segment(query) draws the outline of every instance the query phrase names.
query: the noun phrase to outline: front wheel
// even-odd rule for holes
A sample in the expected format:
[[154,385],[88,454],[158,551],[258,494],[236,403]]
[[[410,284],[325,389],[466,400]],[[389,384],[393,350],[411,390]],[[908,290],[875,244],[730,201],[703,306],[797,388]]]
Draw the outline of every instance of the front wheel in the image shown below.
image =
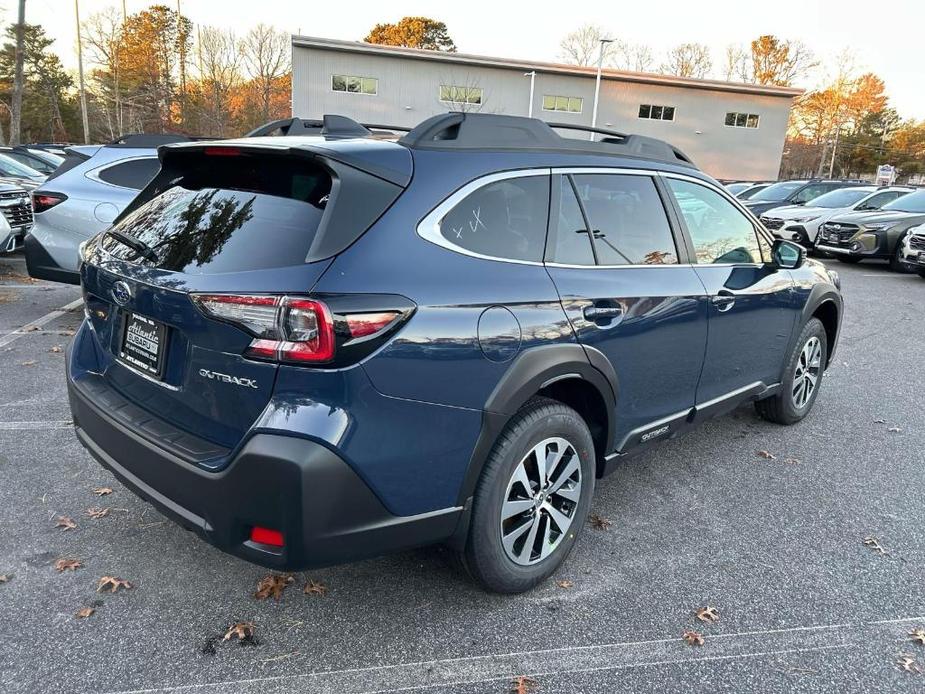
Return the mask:
[[910,273],[910,268],[904,260],[902,245],[902,239],[899,239],[896,244],[896,247],[890,259],[889,267],[892,271],[902,273]]
[[775,395],[755,403],[756,412],[763,418],[780,424],[793,424],[801,420],[809,413],[816,399],[823,377],[828,353],[827,337],[824,327],[819,319],[811,318],[804,327],[788,360],[780,391]]
[[595,483],[594,446],[587,425],[576,411],[559,402],[545,398],[534,398],[515,415],[497,441],[485,466],[474,495],[469,536],[461,559],[470,574],[487,589],[501,593],[518,593],[531,589],[551,575],[570,553],[587,518]]

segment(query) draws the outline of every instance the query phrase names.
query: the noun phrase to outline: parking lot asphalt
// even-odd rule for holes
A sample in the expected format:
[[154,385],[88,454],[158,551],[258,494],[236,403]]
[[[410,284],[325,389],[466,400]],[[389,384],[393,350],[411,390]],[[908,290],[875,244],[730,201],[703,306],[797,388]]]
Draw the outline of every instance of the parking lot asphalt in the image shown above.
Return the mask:
[[[748,406],[630,461],[599,484],[592,511],[612,522],[605,530],[587,527],[573,554],[555,578],[527,595],[487,595],[456,571],[448,551],[433,548],[295,575],[279,601],[255,599],[256,583],[269,572],[220,553],[164,518],[121,486],[78,445],[70,423],[64,384],[63,347],[82,316],[79,309],[61,310],[79,298],[79,289],[27,280],[21,256],[0,259],[0,574],[12,577],[0,587],[0,692],[24,692],[509,692],[515,676],[528,676],[522,691],[599,693],[660,691],[881,692],[923,691],[925,681],[925,645],[913,642],[908,633],[925,627],[925,367],[925,281],[913,275],[897,276],[878,263],[849,266],[827,260],[842,276],[847,309],[841,343],[811,416],[789,429],[760,421]],[[256,644],[244,646],[220,638],[238,621],[254,622]],[[133,588],[112,593],[95,592],[103,575],[128,580]],[[719,621],[702,624],[693,613],[705,605],[717,609]],[[78,559],[82,567],[59,573],[53,566],[61,558]],[[689,629],[704,635],[703,646],[688,645],[681,637]],[[302,592],[308,579],[325,585],[324,595]],[[58,516],[73,518],[75,529],[56,528]],[[100,519],[87,515],[94,506],[110,510]],[[100,486],[113,488],[107,497],[93,494]],[[90,607],[94,614],[77,619],[75,612]]]

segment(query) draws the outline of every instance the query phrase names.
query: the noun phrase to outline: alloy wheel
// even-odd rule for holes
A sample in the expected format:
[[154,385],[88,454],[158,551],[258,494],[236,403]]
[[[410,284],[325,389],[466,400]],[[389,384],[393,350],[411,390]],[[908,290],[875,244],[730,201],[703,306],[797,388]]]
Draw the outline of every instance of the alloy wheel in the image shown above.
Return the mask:
[[580,459],[574,446],[564,438],[552,437],[544,440],[533,447],[516,466],[508,483],[500,513],[500,529],[502,545],[508,558],[520,565],[532,565],[544,560],[553,553],[566,535],[575,517],[581,496],[582,479]]
[[813,336],[805,343],[798,360],[794,375],[791,395],[794,406],[798,409],[803,409],[811,398],[816,388],[821,371],[822,344],[818,337]]

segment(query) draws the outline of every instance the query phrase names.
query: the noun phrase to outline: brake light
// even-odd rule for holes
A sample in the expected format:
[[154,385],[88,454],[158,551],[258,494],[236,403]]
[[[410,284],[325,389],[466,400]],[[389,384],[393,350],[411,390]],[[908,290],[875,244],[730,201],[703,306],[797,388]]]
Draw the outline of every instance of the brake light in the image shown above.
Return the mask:
[[38,192],[32,192],[32,205],[34,213],[41,213],[59,204],[67,199],[66,195],[60,193]]
[[368,313],[347,315],[345,316],[348,329],[352,338],[356,338],[365,337],[379,333],[393,323],[401,314],[397,312],[381,312],[377,313]]
[[232,147],[219,146],[217,147],[206,147],[203,153],[207,156],[238,156],[241,152],[240,148]]
[[214,318],[237,325],[255,337],[245,352],[245,356],[287,362],[326,362],[333,359],[335,351],[334,323],[330,310],[323,302],[303,298],[253,295],[192,295],[192,299],[204,313]]

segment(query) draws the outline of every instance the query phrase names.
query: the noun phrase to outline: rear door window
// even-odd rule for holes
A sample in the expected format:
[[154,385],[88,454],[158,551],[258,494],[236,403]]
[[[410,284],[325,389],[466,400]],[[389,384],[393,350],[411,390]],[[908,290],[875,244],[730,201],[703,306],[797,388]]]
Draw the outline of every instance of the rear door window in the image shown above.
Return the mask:
[[154,250],[158,260],[147,260],[111,236],[104,236],[103,247],[116,257],[168,270],[190,274],[209,274],[289,266],[304,263],[323,217],[331,190],[331,176],[325,169],[308,161],[285,159],[272,162],[256,157],[227,157],[217,168],[213,161],[191,167],[168,189],[139,206],[117,222],[113,229],[138,239]]
[[506,179],[487,184],[471,193],[449,211],[440,221],[440,234],[449,244],[482,256],[500,259],[541,262],[545,244],[549,202],[549,177],[545,175],[534,175]]
[[557,176],[553,183],[553,202],[551,209],[550,237],[548,243],[547,258],[552,262],[565,265],[594,265],[595,261],[589,233],[570,178],[566,176]]
[[102,169],[96,174],[100,179],[109,184],[136,190],[140,190],[150,182],[160,169],[160,161],[155,157],[129,160]]
[[643,175],[605,174],[582,174],[572,177],[593,232],[593,243],[599,265],[646,265],[678,263],[677,251],[666,212],[652,177]]

